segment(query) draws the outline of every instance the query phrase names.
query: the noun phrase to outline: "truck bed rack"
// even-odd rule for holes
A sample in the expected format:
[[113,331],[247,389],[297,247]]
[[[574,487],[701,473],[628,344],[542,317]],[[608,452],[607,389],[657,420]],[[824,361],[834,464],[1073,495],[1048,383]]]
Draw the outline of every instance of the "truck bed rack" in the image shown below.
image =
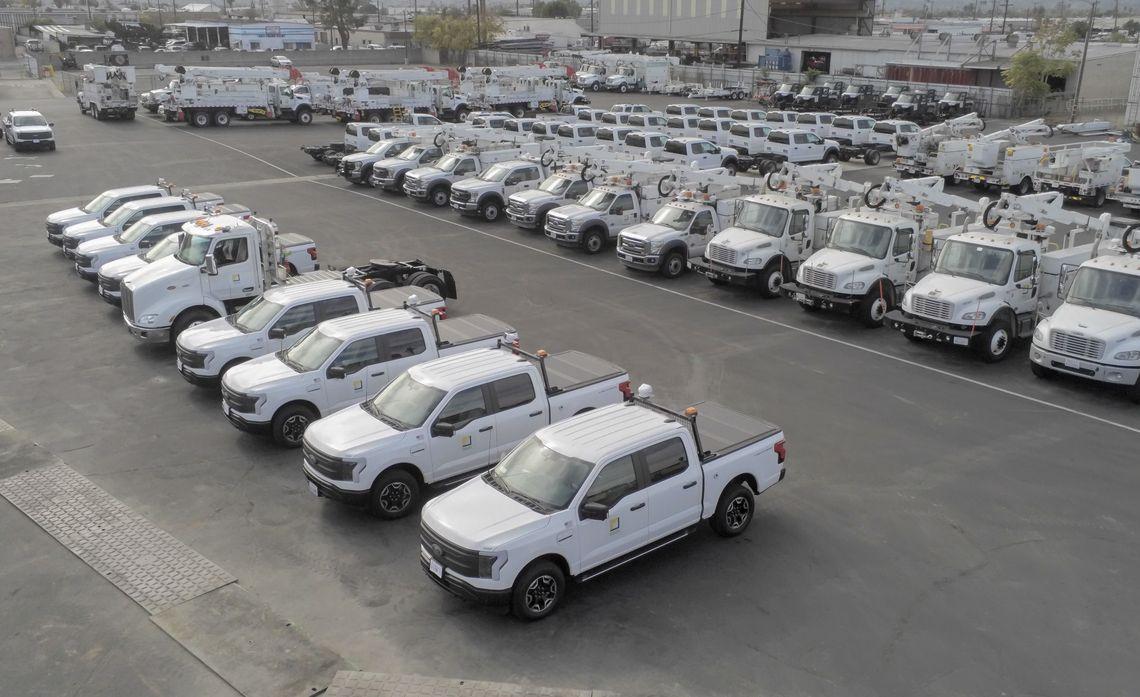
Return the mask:
[[623,375],[625,371],[619,366],[598,357],[575,350],[568,350],[553,355],[541,350],[532,355],[518,347],[500,342],[500,348],[509,350],[516,355],[524,357],[537,365],[543,378],[548,396],[598,383]]
[[780,432],[780,428],[769,422],[741,413],[715,402],[698,402],[680,413],[642,397],[635,396],[626,404],[635,404],[652,409],[689,425],[702,462],[705,463],[753,444]]
[[482,314],[474,314],[448,319],[435,325],[437,333],[437,340],[441,347],[452,347],[494,338],[515,331],[512,327],[499,319]]

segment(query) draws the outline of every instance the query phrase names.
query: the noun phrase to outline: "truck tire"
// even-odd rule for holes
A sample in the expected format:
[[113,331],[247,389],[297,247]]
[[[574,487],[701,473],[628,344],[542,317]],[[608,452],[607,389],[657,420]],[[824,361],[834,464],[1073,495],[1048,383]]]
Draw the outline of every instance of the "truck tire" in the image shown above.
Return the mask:
[[865,205],[872,209],[880,209],[886,202],[886,197],[884,196],[876,202],[873,202],[872,196],[872,192],[882,188],[882,183],[877,183],[868,188],[863,197]]
[[448,205],[450,196],[450,193],[446,185],[441,184],[432,188],[429,193],[429,199],[432,204],[437,207],[444,207]]
[[515,106],[511,111],[512,115],[516,118],[523,118],[525,115],[525,109],[521,106]]
[[592,91],[597,92],[601,90],[601,83],[598,81],[595,82],[590,85],[590,88]]
[[844,162],[848,162],[851,158],[851,154],[845,150],[841,150],[839,153],[839,157],[840,161]]
[[830,164],[835,163],[838,159],[838,155],[836,151],[830,149],[824,156],[822,162],[825,164]]
[[893,296],[893,289],[888,282],[878,281],[866,294],[859,304],[857,310],[857,316],[860,323],[869,328],[877,328],[883,325],[886,313],[894,307]]
[[171,328],[169,340],[172,347],[173,347],[178,336],[185,330],[189,328],[216,318],[217,314],[205,309],[193,309],[184,312],[177,317]]
[[533,621],[545,618],[557,608],[565,594],[566,584],[565,576],[558,565],[548,560],[541,560],[531,564],[518,576],[512,589],[511,602],[512,613],[518,618],[529,621]]
[[752,490],[743,482],[738,482],[727,487],[720,497],[714,514],[710,519],[710,525],[717,534],[724,537],[731,537],[744,533],[754,516],[755,510],[755,500]]
[[684,274],[686,270],[687,260],[686,256],[681,250],[673,250],[666,253],[661,263],[659,270],[662,276],[670,279],[677,278]]
[[1019,196],[1025,195],[1031,192],[1033,188],[1032,185],[1032,179],[1028,176],[1024,176],[1012,189],[1013,193]]
[[202,110],[194,110],[191,114],[188,119],[193,126],[201,128],[209,126],[211,122],[211,115],[208,111]]
[[132,109],[125,113],[123,118],[126,120],[135,120],[136,111]]
[[738,162],[734,159],[731,158],[722,163],[722,167],[726,170],[726,173],[730,176],[734,176],[738,173],[739,169]]
[[493,222],[499,218],[501,211],[500,203],[496,200],[492,199],[481,204],[479,210],[480,214],[486,222]]
[[985,363],[996,363],[1001,361],[1009,355],[1014,339],[1012,323],[1007,313],[999,313],[983,331],[973,339],[973,349]]
[[214,125],[220,127],[225,127],[230,125],[230,114],[222,109],[214,113],[213,120]]
[[881,155],[880,151],[873,149],[869,149],[864,154],[863,159],[865,164],[872,166],[878,165],[881,159]]
[[92,107],[93,115],[97,121],[102,121],[106,118],[103,110],[97,107]]
[[1102,208],[1105,204],[1107,196],[1106,189],[1102,187],[1103,188],[1098,188],[1093,198],[1092,205],[1096,208]]
[[1134,243],[1133,239],[1136,229],[1140,228],[1140,224],[1134,224],[1125,229],[1121,237],[1121,243],[1125,251],[1130,254],[1134,254],[1140,251],[1140,240],[1138,240]]
[[624,94],[628,91],[628,88],[626,84],[622,83],[619,87],[619,91]]
[[280,408],[274,416],[271,425],[273,439],[280,446],[290,448],[297,448],[302,445],[304,432],[311,423],[320,417],[312,408],[303,404],[293,403]]
[[390,468],[381,474],[373,485],[368,501],[368,509],[371,514],[382,519],[391,520],[406,516],[413,510],[420,497],[420,486],[416,477],[406,470],[397,468]]
[[466,106],[461,106],[456,109],[455,114],[457,121],[464,122],[468,119],[469,111]]
[[361,171],[361,175],[359,181],[350,182],[356,185],[364,186],[370,184],[370,179],[373,172],[374,165],[370,163],[362,166]]
[[596,227],[586,230],[582,234],[581,246],[587,254],[598,254],[604,249],[606,240],[605,232],[601,229]]
[[308,109],[301,108],[297,113],[296,120],[297,124],[306,125],[312,124],[313,119],[313,113]]
[[429,272],[422,271],[412,274],[407,280],[407,285],[420,287],[430,291],[441,297],[445,297],[446,287],[441,278]]
[[761,273],[759,279],[759,292],[762,297],[768,299],[778,298],[780,295],[780,287],[784,281],[782,270],[782,260],[778,258],[767,265]]

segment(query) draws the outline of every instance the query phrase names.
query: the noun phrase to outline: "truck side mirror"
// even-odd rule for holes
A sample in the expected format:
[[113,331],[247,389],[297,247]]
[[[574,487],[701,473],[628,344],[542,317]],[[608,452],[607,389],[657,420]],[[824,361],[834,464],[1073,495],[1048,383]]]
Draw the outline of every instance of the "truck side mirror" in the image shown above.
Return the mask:
[[589,519],[603,521],[608,517],[609,507],[599,502],[586,502],[581,505],[579,512],[581,521]]
[[431,429],[431,435],[434,437],[445,437],[449,438],[455,436],[455,428],[454,424],[443,422],[436,422]]
[[274,327],[269,329],[267,335],[270,340],[283,340],[287,335],[286,331],[284,327]]
[[207,254],[204,259],[204,262],[201,268],[202,271],[208,275],[213,276],[218,275],[218,269],[216,260],[213,254]]
[[341,365],[336,366],[332,366],[328,369],[326,374],[329,379],[345,379],[347,372],[346,367]]

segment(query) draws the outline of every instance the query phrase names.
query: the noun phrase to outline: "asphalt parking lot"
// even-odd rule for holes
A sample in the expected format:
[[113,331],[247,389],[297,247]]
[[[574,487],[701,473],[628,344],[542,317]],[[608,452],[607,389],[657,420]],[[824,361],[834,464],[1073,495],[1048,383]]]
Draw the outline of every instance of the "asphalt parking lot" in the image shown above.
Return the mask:
[[[0,278],[0,418],[163,529],[232,573],[247,591],[360,670],[609,690],[632,695],[1132,695],[1140,672],[1134,657],[1140,612],[1137,493],[1140,409],[1124,396],[1075,380],[1038,381],[1030,373],[1024,346],[1002,364],[984,365],[965,353],[905,341],[890,330],[868,330],[839,315],[806,314],[788,300],[766,301],[688,276],[673,281],[626,271],[610,251],[591,258],[503,222],[490,225],[365,188],[352,188],[298,150],[300,145],[341,139],[341,128],[326,118],[312,125],[246,124],[198,130],[141,116],[134,122],[99,122],[80,115],[74,101],[3,84],[0,106],[39,109],[57,125],[57,153],[4,153],[0,165],[4,273]],[[565,607],[545,621],[529,625],[446,596],[419,569],[417,517],[387,523],[308,494],[297,453],[235,430],[221,414],[218,393],[190,386],[175,372],[173,354],[136,343],[121,319],[43,238],[43,218],[109,187],[159,179],[221,194],[319,242],[322,263],[341,266],[374,258],[422,258],[454,271],[461,293],[452,313],[484,312],[514,323],[528,348],[581,349],[617,362],[674,406],[710,398],[782,425],[788,437],[788,479],[759,498],[761,511],[747,535],[726,541],[707,531],[574,590]],[[0,610],[10,635],[0,639],[0,679],[30,695],[231,695],[232,689],[146,620],[143,613],[0,498],[0,517],[8,544],[0,545]],[[887,160],[878,168],[853,167],[851,178],[877,180],[890,171]],[[0,477],[35,464],[0,458]],[[674,100],[613,96],[596,102]]]

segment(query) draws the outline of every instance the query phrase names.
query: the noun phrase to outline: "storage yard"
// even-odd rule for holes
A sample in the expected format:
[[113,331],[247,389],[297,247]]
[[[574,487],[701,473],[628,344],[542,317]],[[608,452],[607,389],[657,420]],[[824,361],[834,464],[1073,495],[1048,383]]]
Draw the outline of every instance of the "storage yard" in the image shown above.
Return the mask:
[[[415,125],[346,122],[366,109],[352,102],[380,96],[363,86],[310,110],[317,103],[276,83],[255,97],[285,101],[285,110],[158,94],[124,119],[95,118],[100,103],[64,97],[41,81],[0,82],[0,101],[51,122],[52,150],[16,152],[0,161],[6,273],[0,281],[0,683],[26,695],[346,695],[351,672],[597,691],[596,695],[1128,695],[1139,680],[1140,292],[1114,310],[1081,294],[1099,269],[1137,285],[1135,149],[1114,134],[1076,134],[1031,119],[978,119],[966,103],[882,109],[866,98],[843,116],[841,99],[817,110],[806,93],[799,112],[755,97],[692,99],[671,94],[626,93],[619,85],[652,81],[631,70],[608,93],[520,70],[464,77],[518,116],[554,101],[567,106],[548,140],[510,116],[480,115],[458,87],[444,102],[432,79],[383,94],[431,99],[439,114]],[[510,425],[519,435],[478,463],[433,450],[424,474],[396,480],[374,466],[382,449],[425,449],[411,441],[413,427],[388,419],[377,389],[354,386],[310,409],[271,410],[251,386],[275,359],[303,397],[305,389],[331,389],[385,363],[324,366],[299,388],[290,360],[331,322],[342,344],[372,335],[347,319],[330,319],[309,335],[265,328],[264,356],[198,371],[189,337],[268,289],[265,301],[299,303],[304,286],[339,283],[352,292],[352,309],[418,333],[423,359],[391,350],[384,397],[414,383],[458,400],[468,383],[450,384],[455,367],[492,355],[472,370],[522,365],[548,441],[523,440],[539,426]],[[219,243],[180,276],[157,276],[168,257],[123,277],[119,305],[99,295],[111,287],[82,265],[94,246],[61,225],[52,244],[50,214],[93,200],[110,187],[156,186],[154,211],[188,239],[246,234],[254,282]],[[636,453],[640,492],[553,508],[510,484],[529,445],[591,467],[622,440],[675,438],[685,467],[672,481],[676,502],[655,499],[650,455]],[[479,445],[478,413],[507,413],[506,393],[485,384],[488,405],[466,422],[418,424],[414,437]],[[533,549],[576,529],[583,559],[560,566]],[[1010,253],[1003,275],[967,282],[969,272],[1001,272],[973,255],[1000,248]],[[650,493],[644,545],[614,541],[637,532],[637,496]],[[1066,320],[1088,344],[1046,342]],[[165,74],[196,81],[194,94],[210,92],[210,72]],[[559,581],[547,597],[528,592],[545,579]],[[599,131],[638,128],[604,145]],[[376,440],[377,423],[407,440]],[[456,558],[477,548],[470,574]],[[226,210],[193,217],[208,200]],[[432,182],[447,184],[446,199],[431,195]],[[1017,169],[1015,153],[1028,152],[1029,169]],[[934,303],[953,300],[940,321]]]

